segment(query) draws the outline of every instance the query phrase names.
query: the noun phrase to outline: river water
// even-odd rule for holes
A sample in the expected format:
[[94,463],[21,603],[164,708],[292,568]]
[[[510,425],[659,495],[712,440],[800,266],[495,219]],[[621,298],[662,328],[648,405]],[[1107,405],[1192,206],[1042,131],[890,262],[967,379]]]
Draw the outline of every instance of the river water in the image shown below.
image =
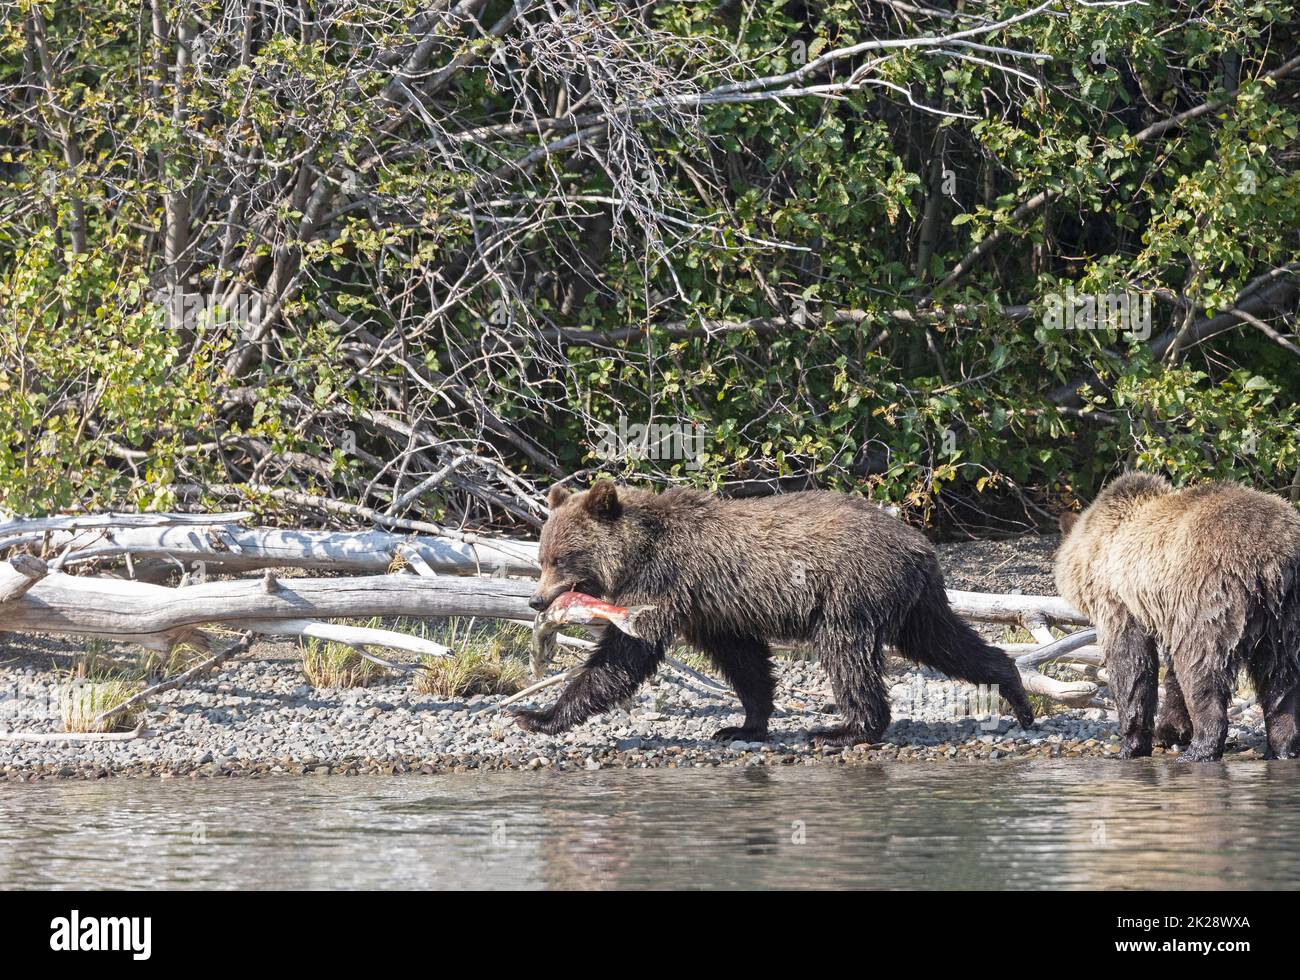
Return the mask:
[[7,888],[652,888],[857,887],[884,888],[1295,888],[1300,885],[1300,765],[1283,762],[1186,766],[1163,760],[1114,760],[728,769],[201,780],[108,780],[0,785],[0,887]]

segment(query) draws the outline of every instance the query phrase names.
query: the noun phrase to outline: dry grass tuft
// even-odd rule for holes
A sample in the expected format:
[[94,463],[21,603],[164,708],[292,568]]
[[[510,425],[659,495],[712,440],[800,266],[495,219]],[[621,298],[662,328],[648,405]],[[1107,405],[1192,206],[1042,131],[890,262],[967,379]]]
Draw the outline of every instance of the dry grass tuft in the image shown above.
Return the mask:
[[103,723],[96,723],[97,716],[121,704],[141,690],[142,674],[138,666],[122,667],[106,653],[103,643],[91,642],[84,651],[76,656],[71,667],[64,675],[59,697],[60,710],[64,731],[100,733],[134,729],[145,709],[143,703]]
[[528,675],[527,666],[520,660],[496,657],[474,650],[463,650],[450,657],[424,657],[421,662],[426,669],[417,675],[416,688],[423,693],[445,698],[463,698],[478,695],[506,695],[515,693],[525,685]]
[[301,646],[303,674],[308,683],[317,688],[366,687],[384,674],[384,669],[361,656],[357,650],[346,644],[310,638],[302,642]]

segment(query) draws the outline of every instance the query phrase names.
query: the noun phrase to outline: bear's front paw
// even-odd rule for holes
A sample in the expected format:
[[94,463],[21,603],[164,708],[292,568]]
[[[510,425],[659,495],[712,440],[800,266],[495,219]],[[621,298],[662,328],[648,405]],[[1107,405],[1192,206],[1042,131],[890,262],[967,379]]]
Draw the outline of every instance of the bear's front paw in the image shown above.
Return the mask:
[[1148,757],[1152,755],[1152,745],[1148,742],[1126,742],[1120,745],[1119,759],[1128,759]]
[[543,734],[554,734],[562,729],[555,723],[555,711],[537,711],[524,709],[516,712],[513,717],[516,725],[524,731]]
[[713,739],[720,742],[742,741],[747,742],[759,742],[766,741],[769,737],[766,727],[761,728],[737,727],[732,726],[720,729],[714,734]]
[[1022,702],[1018,703],[1012,703],[1013,712],[1020,727],[1025,730],[1029,730],[1035,728],[1035,717],[1032,708],[1026,699]]

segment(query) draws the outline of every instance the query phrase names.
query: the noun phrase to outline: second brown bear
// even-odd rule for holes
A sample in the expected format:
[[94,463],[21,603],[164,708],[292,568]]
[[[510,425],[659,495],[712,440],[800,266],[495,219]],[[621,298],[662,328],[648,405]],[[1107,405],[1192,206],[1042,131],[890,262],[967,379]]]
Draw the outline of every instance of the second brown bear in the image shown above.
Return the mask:
[[[1269,758],[1300,756],[1300,515],[1282,499],[1229,483],[1213,483],[1175,491],[1164,478],[1132,472],[1112,481],[1076,521],[1071,514],[1062,520],[1063,540],[1057,555],[1056,578],[1061,594],[1088,615],[1096,625],[1117,704],[1123,757],[1150,755],[1154,740],[1165,745],[1190,743],[1180,758],[1191,762],[1220,759],[1228,730],[1228,709],[1240,668],[1248,671],[1264,714]],[[1155,718],[1160,650],[1172,660],[1159,717]]]

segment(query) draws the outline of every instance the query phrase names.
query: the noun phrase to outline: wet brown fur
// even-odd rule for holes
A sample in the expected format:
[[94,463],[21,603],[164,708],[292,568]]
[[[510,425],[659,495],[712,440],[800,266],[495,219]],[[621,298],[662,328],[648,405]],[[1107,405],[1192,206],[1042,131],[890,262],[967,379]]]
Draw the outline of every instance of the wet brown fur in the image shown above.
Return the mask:
[[[1055,562],[1060,594],[1089,615],[1097,626],[1117,702],[1124,757],[1149,755],[1153,744],[1189,744],[1184,760],[1220,759],[1227,731],[1227,712],[1239,669],[1248,671],[1265,715],[1270,757],[1295,757],[1300,751],[1297,723],[1300,692],[1300,515],[1280,498],[1231,483],[1216,482],[1177,491],[1156,475],[1129,473],[1111,482],[1077,520],[1061,522],[1065,534]],[[1159,655],[1169,658],[1164,702],[1154,723]]]
[[703,492],[676,488],[659,494],[601,482],[585,493],[553,490],[540,547],[542,574],[536,600],[541,607],[571,587],[625,606],[647,604],[657,607],[637,620],[643,641],[607,630],[584,669],[548,712],[522,712],[518,722],[528,730],[560,732],[628,697],[654,671],[672,639],[682,638],[709,655],[736,690],[747,715],[743,727],[720,730],[718,739],[765,739],[774,688],[768,642],[775,639],[809,641],[821,657],[846,724],[819,735],[837,745],[878,740],[889,723],[889,703],[884,681],[884,647],[892,643],[906,656],[962,679],[997,686],[1026,726],[1033,716],[1014,666],[1004,654],[984,641],[949,609],[935,552],[923,536],[864,500],[824,490],[748,500],[728,500]]

